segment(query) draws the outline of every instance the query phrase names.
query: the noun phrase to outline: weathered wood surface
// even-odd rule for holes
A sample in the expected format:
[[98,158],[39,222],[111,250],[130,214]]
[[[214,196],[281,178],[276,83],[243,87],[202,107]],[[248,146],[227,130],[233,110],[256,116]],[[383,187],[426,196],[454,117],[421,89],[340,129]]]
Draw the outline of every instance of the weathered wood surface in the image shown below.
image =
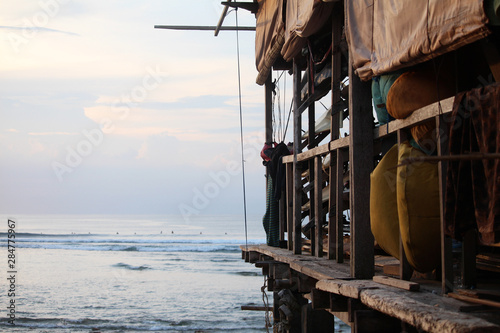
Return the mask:
[[[422,286],[420,291],[409,291],[378,283],[372,280],[349,279],[349,264],[339,264],[334,261],[305,254],[299,255],[294,255],[288,250],[262,245],[251,245],[247,248],[243,245],[239,247],[244,251],[256,252],[271,257],[275,260],[288,265],[293,270],[317,280],[314,288],[329,293],[358,300],[364,305],[372,309],[393,317],[424,331],[438,333],[500,332],[500,320],[495,312],[489,313],[462,313],[460,309],[471,304],[448,297],[444,297],[437,293],[439,286],[432,288]],[[345,314],[344,312],[331,312],[337,315]]]
[[[297,155],[297,161],[302,162],[300,161],[305,161],[319,155],[324,155],[331,151],[342,148],[348,148],[349,144],[349,136],[343,137],[336,140],[311,149],[303,152]],[[293,163],[293,155],[289,155],[287,156],[283,156],[282,161],[284,163]]]
[[404,119],[397,119],[390,122],[388,124],[377,127],[374,131],[374,139],[379,138],[395,132],[398,130],[414,125],[421,123],[440,114],[446,114],[451,112],[453,107],[454,97],[448,98],[421,108],[413,112],[411,115]]
[[315,287],[320,290],[348,297],[350,298],[359,299],[361,291],[365,289],[375,289],[381,286],[370,280],[351,280],[331,279],[319,280]]
[[500,332],[500,326],[496,325],[485,320],[471,315],[449,310],[444,302],[444,297],[428,293],[419,293],[403,291],[398,292],[382,288],[379,289],[368,289],[360,292],[360,298],[362,303],[373,309],[397,318],[418,328],[428,332],[444,333],[449,332],[459,333],[472,332]]
[[418,291],[420,288],[420,284],[414,282],[397,279],[385,276],[374,276],[372,281],[379,283],[390,286],[410,291]]

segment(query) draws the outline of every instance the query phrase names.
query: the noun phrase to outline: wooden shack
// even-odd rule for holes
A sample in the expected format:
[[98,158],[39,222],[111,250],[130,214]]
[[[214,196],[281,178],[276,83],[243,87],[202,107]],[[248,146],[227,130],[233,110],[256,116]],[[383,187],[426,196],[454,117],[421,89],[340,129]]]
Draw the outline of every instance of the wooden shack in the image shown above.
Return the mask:
[[[496,8],[493,1],[473,0],[434,0],[422,1],[400,0],[254,0],[250,7],[230,0],[225,6],[252,8],[256,13],[256,48],[257,84],[264,86],[266,142],[272,143],[272,97],[277,71],[285,71],[293,77],[293,152],[279,160],[286,176],[279,190],[277,228],[278,246],[260,245],[241,245],[243,259],[261,268],[271,297],[272,324],[274,332],[333,332],[333,315],[351,326],[352,332],[500,332],[500,232],[498,188],[499,148],[499,96],[500,63]],[[414,207],[414,188],[407,189],[404,198],[390,197],[397,202],[396,213],[390,213],[389,199],[374,201],[371,175],[392,147],[397,163],[381,171],[381,175],[396,175],[395,185],[400,194],[400,177],[408,177],[420,164],[429,163],[436,172],[434,196],[427,195],[431,185],[422,186],[421,204],[402,227],[401,203]],[[329,129],[316,132],[316,102],[325,96],[331,96]],[[395,74],[408,80],[391,82],[392,95],[383,95],[384,103],[373,103],[374,83]],[[374,107],[391,108],[399,112],[409,104],[410,112],[390,122],[374,116]],[[437,207],[428,228],[419,220],[434,203]],[[377,231],[393,233],[389,242],[381,236],[374,240],[375,211],[379,222]],[[434,146],[427,149],[417,138],[416,129],[427,129],[421,138]],[[340,127],[346,118],[349,124],[348,135],[341,136]],[[426,71],[431,74],[423,82],[413,78]],[[452,92],[441,92],[447,83]],[[414,178],[415,187],[425,182]],[[415,153],[403,154],[404,147]],[[402,90],[396,95],[397,83]]]

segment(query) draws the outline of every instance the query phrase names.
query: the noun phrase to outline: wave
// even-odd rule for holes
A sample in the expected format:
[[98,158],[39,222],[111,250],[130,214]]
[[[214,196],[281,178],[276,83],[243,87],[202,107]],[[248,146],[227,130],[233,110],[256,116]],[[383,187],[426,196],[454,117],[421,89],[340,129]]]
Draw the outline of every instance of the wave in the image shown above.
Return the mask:
[[153,269],[147,265],[135,266],[123,263],[119,263],[112,266],[114,267],[123,268],[136,271],[139,271]]
[[90,245],[73,243],[74,244],[34,243],[25,243],[17,248],[40,249],[69,250],[90,251],[116,251],[139,252],[225,252],[236,253],[241,251],[238,245],[228,245],[222,244],[218,245],[214,244],[213,245],[199,244],[189,244],[155,245],[157,246],[147,245],[142,246],[136,245],[115,245],[103,243],[101,244],[94,244]]
[[[114,243],[118,244],[125,243],[143,243],[162,244],[185,243],[210,244],[236,244],[240,245],[245,243],[245,239],[241,238],[209,238],[207,237],[203,238],[195,236],[186,236],[176,237],[152,235],[144,235],[140,236],[132,235],[122,236],[73,234],[63,234],[59,235],[53,234],[39,234],[23,233],[21,234],[16,234],[15,242],[20,243],[30,242],[51,243],[58,243],[62,242],[67,243]],[[7,243],[7,238],[6,233],[0,233],[0,243]],[[251,239],[247,241],[250,244],[258,244],[264,241],[263,239]]]
[[[173,331],[214,331],[214,327],[222,327],[223,331],[243,332],[254,331],[263,329],[263,325],[241,325],[241,323],[229,323],[226,321],[216,320],[212,321],[206,320],[188,320],[184,319],[176,320],[170,320],[154,319],[139,323],[125,323],[121,321],[108,320],[104,319],[92,319],[88,318],[80,319],[52,318],[38,318],[34,319],[17,317],[16,320],[16,328],[20,328],[28,330],[41,329],[46,330],[67,332],[69,330],[76,331],[107,332],[111,331],[118,332]],[[5,327],[12,329],[11,325],[7,323],[7,319],[0,319],[0,328]]]
[[[117,251],[140,252],[240,252],[240,245],[246,243],[244,239],[219,238],[206,236],[202,237],[195,236],[191,237],[151,236],[143,236],[131,235],[127,236],[115,235],[48,235],[26,234],[16,234],[15,242],[16,248],[47,249],[93,251]],[[7,237],[0,236],[0,247],[7,247]],[[257,239],[248,240],[248,244],[260,244],[266,241]]]

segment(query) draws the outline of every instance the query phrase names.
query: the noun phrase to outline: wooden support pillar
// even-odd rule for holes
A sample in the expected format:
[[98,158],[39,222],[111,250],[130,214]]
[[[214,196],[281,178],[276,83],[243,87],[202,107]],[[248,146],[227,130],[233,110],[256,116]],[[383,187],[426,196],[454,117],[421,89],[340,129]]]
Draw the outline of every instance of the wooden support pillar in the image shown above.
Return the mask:
[[285,233],[287,230],[287,200],[284,189],[282,189],[282,191],[279,202],[279,244],[280,248],[287,248],[287,246],[285,238]]
[[297,283],[297,292],[302,293],[309,293],[315,286],[317,282],[317,280],[305,274],[298,272],[293,271],[293,275],[295,280]]
[[330,154],[329,179],[329,187],[328,216],[328,259],[332,260],[337,258],[337,253],[336,249],[337,245],[337,225],[336,205],[337,185],[339,181],[337,174],[337,151],[331,151]]
[[286,213],[287,221],[287,230],[288,246],[288,250],[292,251],[295,248],[293,247],[294,241],[294,236],[293,238],[294,230],[294,209],[293,205],[294,197],[294,181],[293,164],[287,162],[286,167],[286,198],[287,204],[286,202],[287,215]]
[[362,82],[350,65],[349,74],[349,82],[350,148],[349,152],[350,168],[350,200],[351,222],[351,257],[350,268],[352,277],[362,279],[371,279],[374,274],[374,239],[370,227],[370,174],[373,169],[373,120],[372,113],[371,88],[369,82]]
[[273,85],[272,78],[272,70],[267,78],[265,84],[265,143],[272,143],[273,139],[272,113],[272,97]]
[[316,156],[314,159],[314,172],[315,174],[313,191],[315,200],[314,203],[315,230],[314,235],[316,246],[314,255],[318,257],[323,257],[323,236],[322,227],[324,218],[322,204],[322,187],[323,183],[322,178],[322,161],[321,156]]
[[337,149],[336,174],[337,179],[336,188],[336,220],[335,245],[336,259],[337,263],[344,263],[344,259],[343,232],[343,224],[344,220],[343,216],[344,206],[344,198],[343,194],[344,190],[343,175],[343,168],[344,162],[347,157],[348,151],[341,149]]
[[294,218],[293,235],[294,239],[293,250],[294,254],[301,254],[302,250],[301,233],[301,219],[302,191],[301,172],[298,165],[297,156],[301,151],[301,113],[299,109],[301,102],[301,71],[295,59],[293,62],[293,90],[294,94],[293,101],[293,132],[294,139],[293,146],[294,150],[293,161],[293,166],[294,182],[293,186],[294,190],[293,203],[293,220]]
[[321,195],[316,197],[316,177],[317,175],[315,169],[315,160],[314,158],[307,161],[309,172],[309,199],[310,205],[308,213],[310,223],[312,220],[311,227],[312,229],[310,234],[311,236],[311,254],[314,255],[316,254],[318,246],[321,244],[317,242],[315,235],[317,231],[316,228],[317,222],[316,215],[316,208],[318,204],[321,204],[320,199],[321,201]]
[[330,307],[330,293],[314,288],[311,291],[311,304],[313,309],[329,309]]
[[[321,247],[322,245],[314,235],[318,232],[317,227],[317,222],[316,207],[321,204],[321,191],[319,196],[317,196],[316,186],[317,186],[316,178],[322,176],[315,171],[315,160],[311,159],[308,163],[309,175],[309,183],[313,185],[313,187],[309,193],[309,199],[310,203],[309,216],[309,221],[316,221],[314,227],[314,232],[311,232],[311,254],[316,255]],[[314,100],[310,100],[308,108],[308,131],[309,135],[307,140],[308,146],[307,144],[308,149],[316,148],[315,115],[315,104]],[[308,54],[307,74],[308,84],[308,100],[314,95],[314,65],[311,60],[312,54]]]
[[349,301],[348,303],[349,298],[346,297],[341,295],[334,294],[330,294],[330,310],[334,312],[348,312],[349,308]]
[[342,68],[341,63],[342,56],[340,48],[343,26],[344,25],[343,14],[341,10],[336,10],[333,12],[332,25],[332,54],[331,58],[332,66],[331,89],[332,93],[332,112],[330,132],[330,140],[333,141],[340,137],[340,124],[343,113],[343,102],[341,98],[341,93],[340,88]]
[[[452,241],[450,237],[445,235],[445,229],[446,229],[444,216],[445,196],[447,166],[448,162],[445,160],[440,160],[438,163],[439,189],[440,207],[441,240],[441,271],[442,293],[445,294],[453,290],[453,283],[454,279],[453,274]],[[447,142],[447,127],[441,116],[436,116],[436,128],[438,132],[437,139],[437,155],[440,156],[446,155],[448,151]]]
[[302,333],[330,333],[334,331],[334,316],[328,312],[324,310],[316,310],[312,308],[311,304],[307,304],[302,306]]
[[461,275],[462,279],[462,283],[465,288],[470,289],[474,289],[477,283],[476,278],[476,257],[477,235],[476,230],[470,228],[465,234],[463,238],[462,247]]
[[[343,113],[342,101],[340,92],[341,72],[341,57],[340,44],[342,36],[343,22],[343,13],[339,10],[335,10],[333,14],[332,23],[332,53],[331,57],[332,69],[331,87],[332,95],[332,114],[330,128],[330,141],[337,140],[340,136],[340,118]],[[338,155],[340,151],[330,152],[330,163],[329,176],[330,188],[329,193],[328,226],[328,259],[336,259],[339,263],[343,262],[343,249],[342,230],[338,230],[339,222],[339,207],[338,192],[339,184],[343,184],[343,175],[338,176]],[[341,248],[338,252],[339,246],[339,232],[341,236]],[[342,210],[340,213],[341,217],[340,221],[343,221],[342,214]],[[343,186],[340,195],[342,197]],[[343,164],[339,167],[343,168]],[[339,258],[339,251],[341,254]]]
[[373,310],[356,310],[354,318],[354,328],[353,333],[377,333],[381,332],[388,333],[401,333],[401,322],[398,320]]
[[[413,274],[413,269],[410,265],[407,259],[402,242],[401,235],[399,237],[399,252],[400,260],[399,271],[399,275],[400,279],[405,280],[410,280]],[[403,142],[407,140],[407,133],[403,130],[397,130],[397,137],[398,149]]]

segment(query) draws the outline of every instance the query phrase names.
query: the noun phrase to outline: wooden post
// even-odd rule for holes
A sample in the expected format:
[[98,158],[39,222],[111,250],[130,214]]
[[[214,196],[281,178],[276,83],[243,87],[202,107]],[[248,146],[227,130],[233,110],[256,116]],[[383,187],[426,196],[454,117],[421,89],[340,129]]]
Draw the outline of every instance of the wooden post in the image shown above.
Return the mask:
[[[343,189],[343,174],[341,171],[339,179],[339,154],[343,154],[338,150],[335,152],[331,152],[330,161],[329,178],[330,182],[328,220],[328,259],[336,259],[339,263],[343,262],[343,228],[342,205],[339,206],[339,195],[341,202]],[[330,128],[330,142],[339,139],[340,115],[343,111],[340,106],[341,100],[340,92],[341,72],[341,57],[340,44],[342,36],[343,20],[343,15],[339,10],[335,10],[333,15],[332,22],[332,58],[331,56],[332,70],[331,86],[332,96],[332,114]],[[340,169],[343,169],[343,159],[340,155],[341,162]]]
[[273,89],[272,76],[272,71],[266,80],[265,85],[265,142],[270,144],[273,140],[272,114],[272,93]]
[[294,181],[293,164],[287,162],[286,167],[286,193],[287,207],[286,205],[287,213],[287,228],[288,246],[288,250],[292,251],[295,248],[293,247],[294,241],[294,236],[293,238],[294,230],[294,212],[293,208],[294,194],[294,187],[293,189]]
[[280,198],[279,203],[279,244],[280,248],[286,248],[285,232],[287,229],[287,201],[284,188],[282,189]]
[[337,185],[339,181],[337,174],[337,158],[338,150],[330,152],[329,182],[329,190],[328,213],[328,259],[332,260],[337,258],[337,239],[336,237],[338,229],[338,222],[336,212],[336,205]]
[[462,254],[461,269],[462,283],[464,287],[468,289],[475,288],[477,283],[476,278],[476,245],[477,235],[476,230],[470,228],[465,234],[463,238],[462,247]]
[[302,306],[302,333],[327,333],[333,332],[334,328],[334,316],[328,312],[323,310],[317,310],[313,309],[311,304],[307,304]]
[[315,203],[314,207],[315,225],[315,240],[316,246],[314,255],[318,257],[323,257],[323,234],[322,230],[323,220],[323,215],[322,192],[322,161],[321,156],[315,156],[314,161],[314,170],[315,176],[314,191]]
[[294,226],[293,230],[294,240],[294,254],[301,254],[302,250],[301,237],[301,215],[302,193],[301,171],[300,171],[297,159],[297,154],[301,153],[301,114],[299,108],[301,100],[301,71],[295,59],[293,62],[293,85],[294,97],[293,114],[294,118],[293,125],[294,140],[293,145],[294,149],[293,162],[293,166],[294,182],[293,186],[294,190],[293,203],[293,212]]
[[[400,279],[405,280],[410,280],[413,274],[413,269],[410,265],[407,259],[402,241],[400,234],[399,239],[399,254],[400,258],[399,273]],[[402,130],[397,130],[397,135],[398,151],[402,143],[407,140],[407,133]]]
[[[441,243],[441,253],[442,293],[445,294],[453,290],[453,274],[452,241],[450,237],[445,235],[445,221],[444,216],[445,194],[447,167],[448,162],[445,160],[438,161],[439,190],[440,204]],[[448,150],[445,138],[446,132],[446,126],[439,115],[436,117],[437,141],[437,155],[442,156],[446,154]]]
[[[311,159],[308,163],[309,171],[309,183],[313,186],[309,193],[310,204],[309,215],[309,221],[315,221],[315,228],[314,233],[311,231],[311,254],[318,254],[319,249],[322,245],[318,242],[316,236],[318,231],[317,228],[317,206],[322,204],[320,191],[320,196],[317,196],[316,186],[322,184],[316,182],[316,178],[322,176],[316,172],[315,159]],[[312,99],[308,107],[308,132],[309,134],[307,142],[308,149],[313,149],[316,145],[315,118],[315,104]],[[307,99],[310,99],[314,93],[314,73],[314,66],[311,53],[308,56],[307,76],[308,80],[308,90]],[[319,210],[319,211],[321,215],[321,210]]]
[[343,224],[344,220],[343,215],[344,206],[343,201],[343,192],[344,188],[343,177],[343,166],[347,153],[348,152],[342,149],[338,149],[337,152],[336,171],[337,185],[335,190],[336,192],[335,198],[336,202],[336,214],[335,218],[336,224],[335,228],[336,230],[334,235],[335,239],[335,245],[336,259],[337,263],[344,263],[343,244]]
[[315,170],[315,158],[313,158],[309,160],[308,159],[307,163],[309,171],[309,182],[310,186],[309,197],[310,206],[309,209],[309,221],[313,221],[314,224],[311,224],[311,251],[312,256],[315,254],[320,243],[317,243],[316,237],[314,236],[317,232],[316,228],[317,222],[316,216],[317,206],[321,204],[321,187],[320,190],[320,194],[319,198],[316,194],[316,186],[319,184],[316,182],[316,178],[318,175]]
[[351,222],[351,257],[350,268],[352,277],[360,279],[371,279],[374,274],[374,239],[370,227],[370,174],[373,169],[373,120],[372,113],[371,88],[369,83],[361,81],[350,65],[349,71],[349,80],[350,148],[349,152],[350,168],[350,200]]

